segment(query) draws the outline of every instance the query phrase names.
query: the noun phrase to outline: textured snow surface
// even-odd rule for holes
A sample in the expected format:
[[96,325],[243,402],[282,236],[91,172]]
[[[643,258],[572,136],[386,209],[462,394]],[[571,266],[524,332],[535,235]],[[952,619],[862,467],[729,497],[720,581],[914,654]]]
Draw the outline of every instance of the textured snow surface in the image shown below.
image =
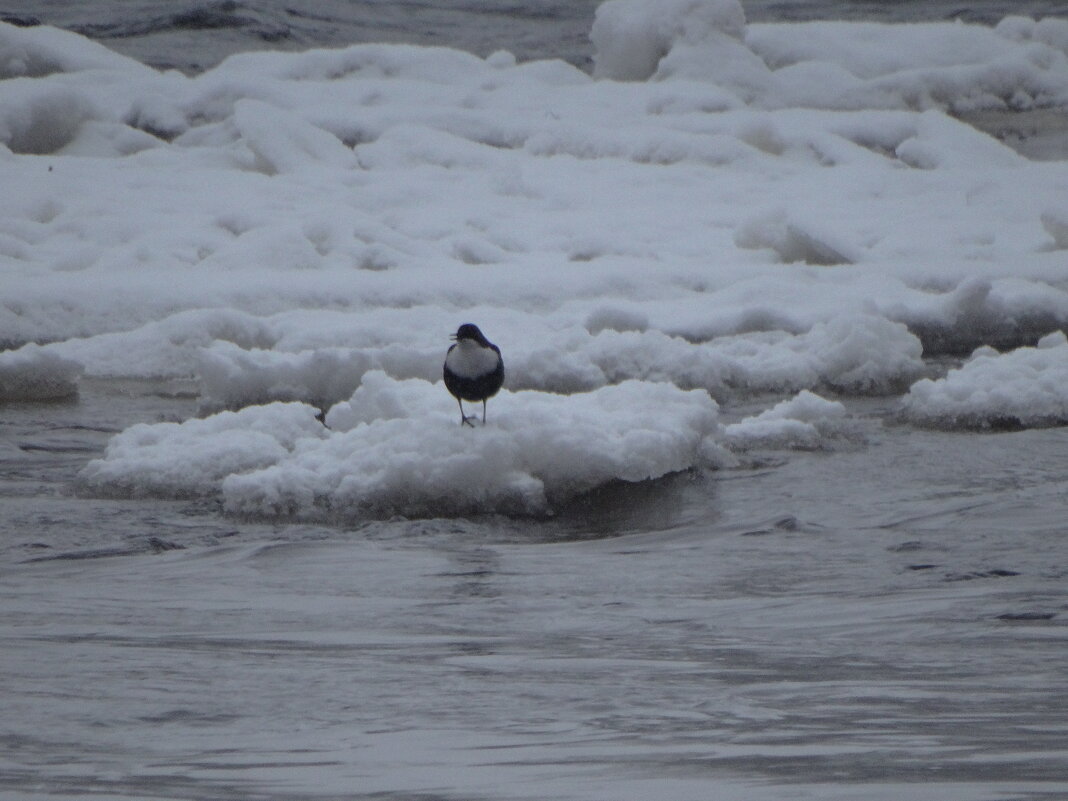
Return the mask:
[[194,495],[220,496],[230,512],[258,516],[284,515],[301,518],[352,519],[364,514],[462,514],[498,512],[542,515],[552,513],[554,504],[614,480],[638,482],[701,466],[712,466],[728,458],[715,441],[719,429],[716,403],[702,390],[683,391],[669,384],[631,381],[569,396],[535,392],[503,392],[490,402],[489,424],[473,429],[460,426],[458,408],[442,402],[443,388],[420,379],[396,380],[377,370],[367,374],[352,398],[329,409],[325,426],[316,419],[316,408],[300,403],[275,403],[178,423],[140,424],[113,438],[104,457],[89,464],[81,477],[88,488],[125,494],[179,497]]
[[955,428],[1030,427],[1068,425],[1068,338],[1059,331],[1042,338],[1036,347],[1024,347],[1002,354],[989,347],[979,348],[961,368],[952,370],[943,378],[936,380],[924,379],[913,385],[903,401],[906,416],[917,423]]

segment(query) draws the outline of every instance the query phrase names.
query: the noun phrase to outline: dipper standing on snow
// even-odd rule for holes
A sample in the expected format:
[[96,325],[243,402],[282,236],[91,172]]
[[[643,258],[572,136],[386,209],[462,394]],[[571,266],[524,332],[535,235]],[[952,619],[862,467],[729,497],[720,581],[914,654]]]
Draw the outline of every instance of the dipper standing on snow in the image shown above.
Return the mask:
[[483,405],[482,421],[485,425],[487,399],[495,395],[502,386],[504,378],[504,368],[500,350],[496,345],[488,341],[476,325],[469,323],[460,326],[455,335],[450,336],[456,341],[447,351],[443,370],[444,382],[448,390],[459,402],[461,414],[461,425],[473,425],[474,416],[464,415],[463,400],[471,402],[481,401]]

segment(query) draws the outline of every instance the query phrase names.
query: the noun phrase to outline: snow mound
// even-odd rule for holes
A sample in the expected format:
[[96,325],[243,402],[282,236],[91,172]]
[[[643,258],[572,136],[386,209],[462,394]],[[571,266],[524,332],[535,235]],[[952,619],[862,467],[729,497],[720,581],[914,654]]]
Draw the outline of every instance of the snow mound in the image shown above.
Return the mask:
[[555,504],[614,480],[641,482],[723,459],[715,440],[719,433],[717,404],[703,391],[684,391],[670,385],[632,381],[569,397],[537,392],[502,392],[490,402],[487,426],[460,427],[457,407],[442,385],[418,379],[396,380],[379,371],[370,371],[349,400],[333,407],[326,416],[327,428],[316,421],[313,406],[276,403],[177,424],[137,425],[113,438],[104,457],[86,466],[81,481],[93,492],[174,496],[219,494],[232,514],[320,519],[353,519],[369,515],[551,514]]
[[989,347],[979,348],[967,363],[938,380],[924,379],[914,384],[902,402],[906,419],[924,425],[961,429],[975,429],[1055,426],[1068,424],[1068,339],[1063,332],[1055,332],[1041,339],[1035,347],[1024,347],[1002,354]]
[[739,44],[745,32],[745,15],[739,0],[660,0],[654,3],[647,0],[609,0],[598,7],[590,37],[596,49],[594,76],[619,80],[645,80],[656,74],[662,59],[681,43],[693,45],[699,44],[708,49],[725,45],[729,39]]
[[225,477],[270,466],[286,459],[299,442],[326,437],[326,431],[316,417],[318,410],[311,406],[299,403],[277,403],[234,412],[226,411],[204,419],[193,419],[180,423],[137,424],[114,436],[109,442],[103,457],[89,462],[80,475],[81,484],[89,491],[118,496],[158,496],[177,498],[217,494]]
[[64,358],[35,344],[28,344],[17,350],[0,352],[0,402],[49,400],[69,397],[78,394],[78,379],[82,372],[82,366],[73,360]]
[[827,447],[829,442],[851,434],[846,408],[839,402],[829,401],[807,390],[799,393],[794,397],[783,401],[761,413],[725,427],[725,442],[731,449],[741,451],[757,448],[774,449],[799,449],[809,450]]
[[803,351],[811,354],[821,381],[836,390],[856,394],[884,394],[893,391],[902,381],[915,376],[923,368],[921,343],[905,326],[873,315],[842,315],[815,326],[805,337]]

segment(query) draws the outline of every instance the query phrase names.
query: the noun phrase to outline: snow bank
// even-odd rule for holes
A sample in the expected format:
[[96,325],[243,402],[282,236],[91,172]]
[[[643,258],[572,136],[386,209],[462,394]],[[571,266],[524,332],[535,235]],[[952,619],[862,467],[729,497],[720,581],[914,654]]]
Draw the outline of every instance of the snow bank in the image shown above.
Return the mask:
[[69,397],[77,394],[79,377],[82,371],[81,365],[73,360],[63,358],[34,344],[28,344],[15,351],[0,351],[0,402],[49,400]]
[[893,393],[919,378],[923,355],[968,352],[981,343],[1009,349],[1068,324],[1064,263],[1068,169],[1063,162],[1034,163],[944,111],[1050,104],[1066,98],[1064,22],[1012,19],[996,26],[748,25],[736,0],[615,0],[600,7],[592,34],[598,49],[595,78],[561,62],[520,63],[506,53],[486,59],[444,48],[370,45],[296,53],[264,52],[239,55],[198,76],[156,72],[68,33],[0,26],[0,126],[0,343],[13,349],[31,341],[94,377],[199,377],[204,411],[294,400],[323,408],[348,399],[371,370],[400,379],[438,380],[448,333],[473,320],[503,347],[512,392],[586,393],[633,380],[707,391],[722,400],[748,393]]
[[594,335],[575,330],[549,339],[533,350],[517,352],[508,362],[511,386],[562,392],[575,391],[631,379],[665,381],[686,388],[701,387],[720,397],[734,391],[757,393],[823,387],[855,394],[881,394],[894,391],[912,381],[922,369],[922,346],[905,326],[873,315],[841,315],[797,335],[781,332],[729,336],[695,343],[657,331],[628,331],[602,330]]
[[199,309],[176,313],[132,331],[120,331],[87,338],[74,338],[45,348],[50,351],[76,361],[93,374],[104,377],[141,377],[158,378],[192,376],[201,362],[198,358],[201,350],[213,344],[224,347],[228,344],[245,348],[263,348],[272,345],[276,338],[268,324],[256,317],[230,309]]
[[924,379],[914,384],[903,400],[904,413],[907,419],[920,424],[948,428],[976,428],[1031,427],[1068,425],[1068,339],[1063,332],[1055,332],[1041,339],[1036,348],[1026,347],[1002,354],[988,347],[977,350],[961,368],[952,370],[943,378],[936,380]]
[[[923,370],[921,342],[902,325],[874,315],[842,315],[797,335],[781,332],[720,337],[707,342],[692,342],[654,330],[619,330],[599,326],[638,327],[643,321],[626,315],[609,314],[602,309],[587,319],[587,325],[507,344],[508,387],[565,394],[586,391],[630,380],[669,382],[684,389],[703,388],[719,399],[735,393],[787,392],[820,387],[852,394],[886,394],[902,390]],[[277,349],[245,349],[232,342],[217,342],[201,350],[197,372],[200,381],[202,410],[215,410],[269,402],[302,400],[324,409],[349,397],[369,370],[381,370],[395,378],[439,379],[447,341],[442,336],[436,346],[397,342],[385,346],[325,347],[289,352]]]
[[220,494],[228,511],[239,514],[349,520],[366,515],[550,514],[555,504],[612,480],[638,482],[701,465],[721,457],[714,440],[718,432],[717,406],[704,391],[684,391],[665,384],[630,382],[568,397],[536,392],[503,392],[490,402],[488,425],[474,429],[459,426],[455,404],[442,385],[416,379],[397,381],[376,370],[368,373],[350,400],[331,408],[324,427],[315,418],[315,409],[303,404],[269,404],[182,423],[135,426],[113,438],[104,457],[87,465],[81,479],[89,491],[140,495]]

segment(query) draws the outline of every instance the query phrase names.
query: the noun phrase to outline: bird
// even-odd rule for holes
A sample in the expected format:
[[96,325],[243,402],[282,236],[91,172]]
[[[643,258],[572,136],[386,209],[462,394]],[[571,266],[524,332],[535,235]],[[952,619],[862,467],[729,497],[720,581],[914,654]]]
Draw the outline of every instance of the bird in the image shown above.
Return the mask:
[[504,381],[504,366],[500,349],[486,338],[476,324],[464,323],[450,338],[456,342],[448,348],[443,367],[444,385],[458,401],[461,413],[461,426],[466,425],[474,426],[474,416],[465,415],[463,401],[474,402],[481,401],[483,405],[482,424],[486,422],[486,401],[498,392]]

